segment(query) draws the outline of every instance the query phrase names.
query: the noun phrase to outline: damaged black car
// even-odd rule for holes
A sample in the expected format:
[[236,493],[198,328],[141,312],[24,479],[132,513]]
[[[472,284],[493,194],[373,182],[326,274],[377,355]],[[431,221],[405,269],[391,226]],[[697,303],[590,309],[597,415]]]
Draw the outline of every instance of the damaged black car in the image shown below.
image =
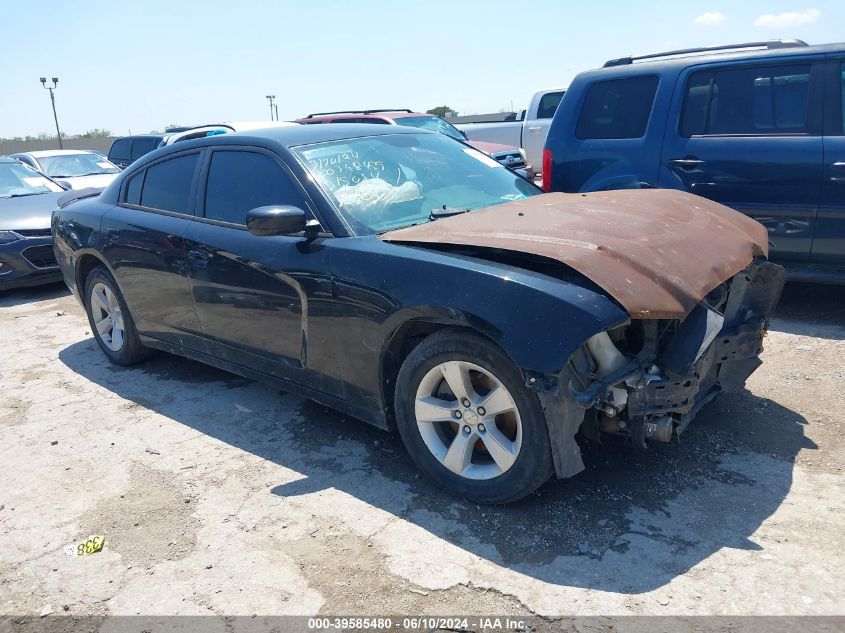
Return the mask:
[[158,350],[184,355],[301,394],[384,429],[398,430],[413,461],[430,479],[451,492],[480,503],[508,503],[530,494],[554,474],[568,478],[583,469],[576,433],[597,440],[611,433],[642,447],[681,435],[698,411],[722,391],[740,389],[757,366],[768,321],[782,290],[784,269],[767,261],[767,234],[762,225],[717,203],[677,191],[617,191],[586,194],[547,194],[478,151],[454,139],[409,128],[340,124],[283,128],[205,138],[159,149],[137,161],[99,196],[70,203],[53,215],[56,254],[66,281],[84,307],[99,347],[112,362],[130,366]]

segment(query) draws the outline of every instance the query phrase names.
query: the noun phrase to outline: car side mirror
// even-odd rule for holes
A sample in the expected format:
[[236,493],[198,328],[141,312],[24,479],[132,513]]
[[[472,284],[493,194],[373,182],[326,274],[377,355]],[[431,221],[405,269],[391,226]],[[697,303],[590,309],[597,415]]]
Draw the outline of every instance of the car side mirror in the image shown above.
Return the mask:
[[465,140],[468,140],[468,136],[466,132],[462,130],[459,130],[459,131]]
[[265,206],[255,208],[249,211],[246,216],[246,224],[249,231],[255,236],[270,236],[289,235],[306,231],[308,223],[305,211],[298,207],[287,205]]

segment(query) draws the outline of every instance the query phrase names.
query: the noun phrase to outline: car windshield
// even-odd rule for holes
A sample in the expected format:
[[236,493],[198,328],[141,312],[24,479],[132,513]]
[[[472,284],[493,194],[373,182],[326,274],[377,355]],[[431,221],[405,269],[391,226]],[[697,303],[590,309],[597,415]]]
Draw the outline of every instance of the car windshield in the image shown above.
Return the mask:
[[51,192],[61,192],[62,188],[37,172],[16,162],[1,162],[0,167],[0,198],[7,198],[41,194]]
[[381,135],[325,142],[293,148],[313,177],[357,234],[377,234],[390,230],[431,221],[443,216],[514,201],[542,193],[540,189],[480,152],[439,134],[420,133]]
[[394,120],[399,125],[414,127],[441,133],[461,141],[465,140],[465,136],[455,127],[440,117],[434,116],[417,116],[413,117],[399,117]]
[[53,178],[63,178],[93,175],[118,173],[120,169],[101,155],[87,152],[86,153],[68,154],[38,157],[37,159],[44,173]]

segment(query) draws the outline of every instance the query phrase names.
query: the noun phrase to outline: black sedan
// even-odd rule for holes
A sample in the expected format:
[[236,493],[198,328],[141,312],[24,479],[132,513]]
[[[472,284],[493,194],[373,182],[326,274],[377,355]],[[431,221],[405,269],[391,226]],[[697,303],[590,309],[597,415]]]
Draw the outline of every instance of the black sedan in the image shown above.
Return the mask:
[[62,277],[53,252],[50,225],[51,214],[64,190],[55,182],[12,158],[0,157],[0,290],[29,286],[59,281]]
[[157,349],[179,354],[294,391],[385,429],[397,428],[413,460],[436,484],[478,502],[505,503],[528,495],[551,476],[568,477],[583,469],[576,433],[597,440],[609,433],[641,446],[680,435],[700,408],[723,390],[738,389],[758,364],[764,331],[783,284],[783,269],[766,261],[767,241],[763,226],[721,205],[678,191],[630,191],[582,195],[546,194],[478,151],[449,137],[400,126],[338,125],[283,128],[212,137],[162,148],[138,160],[99,196],[68,205],[53,215],[56,254],[66,281],[86,309],[98,345],[112,362],[129,366]]

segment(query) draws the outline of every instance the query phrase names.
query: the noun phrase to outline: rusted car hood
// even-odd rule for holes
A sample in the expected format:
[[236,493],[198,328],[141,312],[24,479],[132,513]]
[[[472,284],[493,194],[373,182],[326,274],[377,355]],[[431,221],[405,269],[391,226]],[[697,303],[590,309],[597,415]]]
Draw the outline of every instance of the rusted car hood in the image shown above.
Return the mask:
[[385,241],[403,243],[437,243],[486,247],[534,254],[559,261],[591,279],[624,307],[634,319],[665,319],[684,318],[707,293],[746,267],[755,256],[768,255],[767,232],[761,224],[718,203],[680,191],[670,190],[621,190],[586,194],[549,193],[386,233],[380,237]]

